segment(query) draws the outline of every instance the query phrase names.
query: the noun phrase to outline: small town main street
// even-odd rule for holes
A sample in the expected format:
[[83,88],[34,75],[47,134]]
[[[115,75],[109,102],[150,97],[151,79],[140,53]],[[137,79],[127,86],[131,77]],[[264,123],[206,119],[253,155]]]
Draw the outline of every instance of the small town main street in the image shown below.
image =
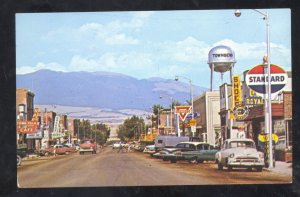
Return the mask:
[[277,173],[266,170],[262,172],[250,171],[243,169],[235,169],[229,172],[227,170],[219,171],[214,163],[192,164],[182,161],[175,163],[175,164],[157,159],[152,158],[148,155],[140,152],[120,153],[116,150],[112,150],[110,146],[100,150],[96,155],[92,154],[79,155],[78,153],[53,157],[47,157],[31,160],[26,160],[17,168],[18,186],[20,188],[78,187],[136,186],[185,185],[208,185],[231,184],[278,184],[291,183],[291,175]]

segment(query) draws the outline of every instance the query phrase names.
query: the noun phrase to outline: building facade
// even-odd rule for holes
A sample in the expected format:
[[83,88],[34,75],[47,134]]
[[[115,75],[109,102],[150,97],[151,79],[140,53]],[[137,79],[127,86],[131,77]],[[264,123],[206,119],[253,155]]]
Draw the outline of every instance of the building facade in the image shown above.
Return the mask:
[[196,117],[196,136],[200,137],[201,140],[215,146],[219,146],[221,135],[221,123],[219,115],[220,107],[220,92],[218,91],[213,91],[211,92],[206,92],[202,95],[194,99],[194,111],[200,113],[200,117]]

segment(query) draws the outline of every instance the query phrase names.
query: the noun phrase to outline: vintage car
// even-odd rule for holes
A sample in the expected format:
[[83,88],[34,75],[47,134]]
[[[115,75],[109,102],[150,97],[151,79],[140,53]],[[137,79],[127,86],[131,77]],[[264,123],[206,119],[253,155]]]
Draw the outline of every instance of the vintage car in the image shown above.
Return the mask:
[[155,153],[155,145],[149,145],[145,147],[143,151],[144,153],[151,154]]
[[17,166],[21,165],[22,161],[22,157],[23,158],[27,156],[27,148],[17,148]]
[[89,152],[93,154],[96,154],[97,150],[97,146],[93,139],[84,139],[80,145],[79,154],[86,154],[84,153]]
[[252,167],[257,169],[257,171],[262,171],[263,168],[265,164],[264,161],[264,154],[261,152],[257,151],[254,141],[251,139],[247,139],[243,138],[245,139],[227,139],[223,144],[220,151],[216,153],[216,161],[218,165],[218,170],[222,170],[224,166],[228,168],[229,172],[233,167],[242,168],[247,168],[250,170]]
[[178,160],[185,160],[190,162],[188,163],[202,163],[205,161],[215,161],[215,156],[216,154],[219,150],[208,144],[207,144],[203,143],[205,144],[200,144],[197,146],[197,150],[190,151],[176,152],[176,154],[174,154],[174,158],[170,158],[171,162],[173,160],[175,160],[175,162]]
[[159,154],[154,154],[153,157],[162,159],[165,161],[171,161],[171,163],[175,163],[178,159],[178,157],[181,157],[181,154],[182,152],[199,150],[202,149],[202,144],[207,144],[203,142],[180,142],[173,148],[163,148],[160,152],[159,150]]
[[66,154],[73,153],[77,152],[78,151],[76,147],[76,146],[71,145],[63,144],[63,147],[67,148],[66,149]]
[[42,156],[46,156],[60,154],[65,154],[67,150],[67,148],[60,144],[55,144],[57,145],[52,145],[48,148],[41,149],[39,152],[40,155]]

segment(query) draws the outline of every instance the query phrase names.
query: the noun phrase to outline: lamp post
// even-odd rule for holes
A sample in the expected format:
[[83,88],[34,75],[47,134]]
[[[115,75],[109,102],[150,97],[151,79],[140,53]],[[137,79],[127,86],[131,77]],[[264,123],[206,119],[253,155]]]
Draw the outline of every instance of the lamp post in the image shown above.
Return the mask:
[[[173,104],[173,99],[174,98],[170,97],[171,102],[170,109],[170,130],[172,134],[172,131],[173,127],[172,129],[173,121],[172,119],[174,118],[172,117],[173,111],[172,112]],[[160,99],[164,98],[162,97],[164,96],[160,95]]]
[[179,77],[187,79],[189,81],[190,91],[190,97],[192,112],[192,119],[194,119],[194,115],[193,104],[193,95],[192,80],[190,78],[183,76],[177,76],[179,75],[175,76],[175,81],[179,81]]
[[[178,81],[179,79],[179,77],[187,79],[189,81],[190,91],[190,99],[192,111],[192,120],[194,120],[194,108],[193,95],[192,80],[190,78],[183,76],[177,76],[179,75],[175,76],[175,81]],[[194,128],[195,129],[195,127],[194,125],[192,129],[192,125],[191,128],[191,129],[193,137],[194,137],[195,133],[195,130],[194,131],[192,130]]]
[[[271,85],[270,81],[271,77],[270,70],[270,41],[269,22],[269,18],[267,10],[265,13],[264,13],[256,9],[252,9],[255,11],[260,14],[264,16],[263,19],[266,23],[266,32],[267,52],[266,57],[264,57],[267,63],[267,74],[268,78],[266,86],[267,88],[265,103],[265,133],[268,133],[269,135],[269,168],[273,168],[274,167],[273,162],[273,158],[272,139],[272,113],[271,94]],[[237,17],[241,16],[241,12],[240,10],[236,10],[235,12],[235,16]]]

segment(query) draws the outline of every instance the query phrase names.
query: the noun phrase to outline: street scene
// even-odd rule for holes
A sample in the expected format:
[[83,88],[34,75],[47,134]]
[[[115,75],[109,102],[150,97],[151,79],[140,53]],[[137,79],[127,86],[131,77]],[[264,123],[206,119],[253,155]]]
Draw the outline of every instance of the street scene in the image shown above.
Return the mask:
[[293,150],[292,78],[291,55],[291,25],[289,9],[239,9],[229,10],[151,11],[66,13],[16,13],[16,112],[17,188],[107,187],[136,186],[215,185],[231,185],[292,184]]
[[[25,160],[18,169],[18,187],[23,188],[67,187],[96,187],[101,186],[105,187],[114,186],[141,186],[196,185],[206,185],[233,184],[253,184],[254,179],[257,184],[283,184],[291,181],[290,177],[292,172],[291,165],[280,161],[280,170],[268,170],[266,169],[262,172],[249,171],[245,169],[237,169],[230,172],[225,171],[221,172],[218,170],[214,162],[207,162],[200,164],[191,164],[187,162],[179,162],[175,164],[158,159],[153,158],[149,155],[141,152],[121,152],[115,151],[110,147],[105,147],[94,155],[90,154],[82,155],[75,154],[52,157],[31,159]],[[28,179],[27,176],[33,176],[35,179]]]

